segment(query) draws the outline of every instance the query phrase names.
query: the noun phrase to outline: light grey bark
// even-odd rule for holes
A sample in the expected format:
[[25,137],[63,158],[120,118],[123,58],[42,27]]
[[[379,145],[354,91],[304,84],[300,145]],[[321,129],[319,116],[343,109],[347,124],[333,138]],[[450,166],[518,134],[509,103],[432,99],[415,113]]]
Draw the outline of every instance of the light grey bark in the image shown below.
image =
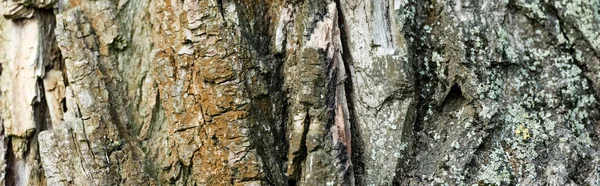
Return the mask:
[[0,181],[6,185],[421,185],[439,184],[456,185],[600,185],[600,116],[598,112],[600,95],[600,2],[596,0],[541,1],[533,0],[476,1],[472,0],[305,0],[240,1],[224,0],[143,1],[137,0],[2,0],[0,26],[0,158]]

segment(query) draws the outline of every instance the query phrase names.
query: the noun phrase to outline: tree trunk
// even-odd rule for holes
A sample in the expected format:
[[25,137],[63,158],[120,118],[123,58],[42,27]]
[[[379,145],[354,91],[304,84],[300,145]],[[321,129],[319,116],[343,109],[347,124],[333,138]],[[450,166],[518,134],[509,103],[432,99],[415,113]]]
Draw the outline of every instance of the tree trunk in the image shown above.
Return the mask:
[[303,0],[169,0],[1,0],[4,19],[0,19],[0,158],[0,181],[7,185],[428,185],[436,184],[461,185],[600,185],[600,2],[596,0],[514,0],[492,1],[460,0]]

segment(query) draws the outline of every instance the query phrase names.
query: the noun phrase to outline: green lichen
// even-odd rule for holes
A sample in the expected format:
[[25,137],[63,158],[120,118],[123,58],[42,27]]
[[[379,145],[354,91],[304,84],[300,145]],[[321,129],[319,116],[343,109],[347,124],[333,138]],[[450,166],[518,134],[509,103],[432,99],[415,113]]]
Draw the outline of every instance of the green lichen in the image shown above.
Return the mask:
[[502,185],[510,183],[512,175],[512,170],[510,170],[506,155],[501,149],[501,147],[496,147],[494,151],[491,152],[489,163],[484,165],[478,174],[477,178],[484,183],[489,184]]

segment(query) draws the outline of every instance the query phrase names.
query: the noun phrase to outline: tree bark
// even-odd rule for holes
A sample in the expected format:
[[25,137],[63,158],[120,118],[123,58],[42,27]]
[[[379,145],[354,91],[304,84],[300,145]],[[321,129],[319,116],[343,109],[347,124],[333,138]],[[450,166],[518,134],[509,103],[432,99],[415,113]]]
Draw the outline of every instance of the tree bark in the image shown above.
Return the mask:
[[600,185],[600,2],[592,0],[539,1],[533,0],[478,1],[472,0],[304,0],[183,0],[179,1],[93,0],[1,0],[4,19],[0,19],[0,151],[0,184],[9,185],[435,185]]

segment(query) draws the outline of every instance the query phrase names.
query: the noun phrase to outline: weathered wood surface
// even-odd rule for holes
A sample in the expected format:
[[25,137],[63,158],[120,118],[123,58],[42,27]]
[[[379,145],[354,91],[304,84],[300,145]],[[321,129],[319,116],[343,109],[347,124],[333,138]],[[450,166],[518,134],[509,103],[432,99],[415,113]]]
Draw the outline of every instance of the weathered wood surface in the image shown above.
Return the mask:
[[228,0],[1,0],[0,39],[0,184],[11,185],[413,185],[447,184],[452,185],[600,185],[600,75],[600,2],[592,0],[515,0],[493,1],[457,0],[309,0],[232,1]]

